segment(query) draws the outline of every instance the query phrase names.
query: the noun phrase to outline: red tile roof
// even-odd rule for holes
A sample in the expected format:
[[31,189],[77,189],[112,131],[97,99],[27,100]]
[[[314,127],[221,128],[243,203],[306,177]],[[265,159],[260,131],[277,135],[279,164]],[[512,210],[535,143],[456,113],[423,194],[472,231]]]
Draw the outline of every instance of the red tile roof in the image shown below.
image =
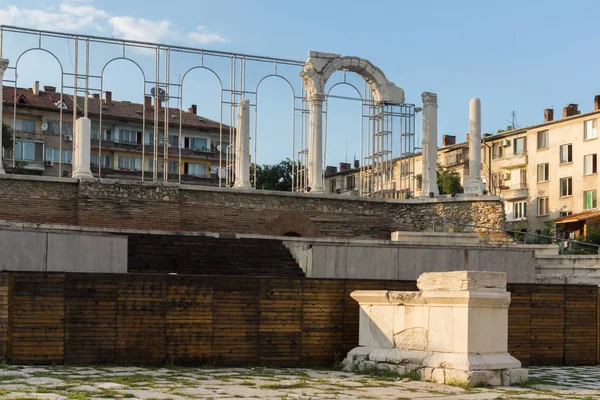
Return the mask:
[[[40,91],[38,95],[34,95],[32,89],[16,88],[17,109],[40,109],[58,112],[57,104],[60,100],[61,94],[57,92]],[[109,103],[102,102],[103,108],[102,112],[103,118],[120,119],[141,124],[144,104],[113,100]],[[184,110],[181,114],[183,127],[218,133],[220,129],[220,123],[216,121],[190,113]],[[88,97],[88,116],[98,118],[101,99]],[[3,86],[3,104],[9,106],[14,105],[15,93],[15,87]],[[169,123],[171,127],[179,127],[180,110],[176,108],[169,108]],[[63,101],[68,108],[63,113],[73,113],[73,96],[64,93]],[[146,125],[151,127],[154,120],[154,107],[146,109]],[[78,115],[82,114],[83,110],[84,96],[78,96],[77,104],[78,108]],[[159,121],[164,121],[164,107],[159,110]],[[229,126],[223,123],[223,133],[229,134]],[[18,101],[21,96],[25,97],[27,105]],[[160,122],[160,127],[164,126],[164,122]],[[172,119],[170,115],[176,115]]]

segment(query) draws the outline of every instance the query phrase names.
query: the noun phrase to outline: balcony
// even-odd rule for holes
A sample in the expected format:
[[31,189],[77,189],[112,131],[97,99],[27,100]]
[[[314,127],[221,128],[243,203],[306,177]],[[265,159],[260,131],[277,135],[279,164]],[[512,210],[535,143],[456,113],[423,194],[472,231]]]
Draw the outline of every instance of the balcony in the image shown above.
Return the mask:
[[513,200],[526,199],[528,196],[528,189],[525,183],[514,187],[508,187],[502,190],[501,197],[507,200]]
[[519,155],[514,155],[510,157],[500,159],[495,161],[497,162],[497,168],[504,169],[512,169],[527,166],[528,162],[528,158],[527,154],[521,154]]

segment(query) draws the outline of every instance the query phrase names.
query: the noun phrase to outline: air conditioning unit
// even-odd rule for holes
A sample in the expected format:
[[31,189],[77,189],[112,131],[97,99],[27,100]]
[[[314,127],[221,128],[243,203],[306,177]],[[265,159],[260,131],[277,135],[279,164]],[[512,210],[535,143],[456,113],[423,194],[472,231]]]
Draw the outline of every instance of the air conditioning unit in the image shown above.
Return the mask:
[[74,141],[73,140],[73,139],[72,135],[64,135],[64,140],[68,142]]
[[48,167],[52,167],[53,165],[53,161],[51,160],[46,160],[45,162],[45,166]]
[[500,146],[503,147],[510,147],[510,140],[508,139],[504,139],[500,141]]

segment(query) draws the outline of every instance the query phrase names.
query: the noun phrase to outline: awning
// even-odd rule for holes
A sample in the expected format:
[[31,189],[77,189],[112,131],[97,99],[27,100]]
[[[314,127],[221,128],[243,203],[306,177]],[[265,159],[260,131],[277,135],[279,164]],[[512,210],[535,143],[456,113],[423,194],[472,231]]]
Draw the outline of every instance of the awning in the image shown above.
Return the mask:
[[594,209],[595,210],[590,210],[558,218],[553,220],[556,224],[564,224],[573,222],[584,221],[590,219],[600,218],[600,210]]

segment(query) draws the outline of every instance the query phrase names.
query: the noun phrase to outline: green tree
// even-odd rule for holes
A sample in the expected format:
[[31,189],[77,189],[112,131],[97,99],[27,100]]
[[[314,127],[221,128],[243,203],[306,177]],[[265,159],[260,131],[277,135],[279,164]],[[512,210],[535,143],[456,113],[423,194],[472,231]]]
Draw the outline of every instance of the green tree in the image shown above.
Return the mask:
[[[256,178],[257,182],[255,186],[258,189],[264,190],[287,191],[292,191],[292,162],[289,158],[277,164],[271,165],[256,165]],[[254,172],[255,164],[252,164],[250,171],[250,179],[252,184],[254,185]]]
[[437,181],[439,193],[442,194],[463,193],[464,190],[460,182],[460,174],[452,168],[441,166],[443,165],[438,164],[437,169]]
[[4,149],[11,150],[13,145],[12,142],[12,129],[7,125],[3,123],[2,124],[2,146]]
[[[11,128],[6,124],[2,123],[1,147],[8,151],[12,151],[13,145],[13,133]],[[19,174],[25,174],[29,172],[24,168],[27,166],[27,162],[23,161],[16,161],[15,164],[14,173]]]
[[509,125],[505,128],[507,129],[498,129],[496,134],[505,132],[509,131],[514,130],[514,127],[510,125]]

